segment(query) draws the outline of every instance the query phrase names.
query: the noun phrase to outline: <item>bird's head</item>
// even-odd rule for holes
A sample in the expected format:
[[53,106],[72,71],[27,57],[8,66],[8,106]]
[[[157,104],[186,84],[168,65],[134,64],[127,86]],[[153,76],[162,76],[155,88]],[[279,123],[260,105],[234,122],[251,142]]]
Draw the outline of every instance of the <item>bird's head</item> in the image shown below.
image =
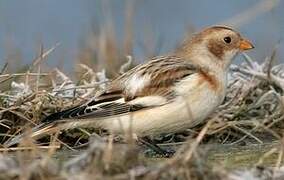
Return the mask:
[[254,48],[251,42],[241,36],[238,32],[231,28],[226,26],[214,26],[205,29],[202,31],[196,34],[190,39],[185,42],[176,52],[181,54],[191,61],[193,61],[198,64],[209,68],[214,66],[219,67],[226,70],[234,58],[239,52],[247,50]]

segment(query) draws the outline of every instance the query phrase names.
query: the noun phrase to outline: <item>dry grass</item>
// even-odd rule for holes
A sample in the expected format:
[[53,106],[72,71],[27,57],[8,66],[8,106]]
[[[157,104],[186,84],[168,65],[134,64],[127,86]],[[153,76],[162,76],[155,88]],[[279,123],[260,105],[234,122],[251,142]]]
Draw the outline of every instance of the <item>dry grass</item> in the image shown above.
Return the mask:
[[[274,167],[281,167],[283,156],[282,135],[284,126],[283,119],[283,76],[284,70],[283,65],[272,65],[275,57],[275,51],[271,56],[266,58],[262,63],[258,63],[245,54],[243,56],[245,61],[240,65],[232,65],[229,80],[228,92],[225,101],[213,115],[209,117],[206,124],[178,134],[168,134],[153,138],[156,142],[169,145],[183,144],[174,157],[168,160],[156,163],[150,163],[143,157],[143,153],[132,144],[113,144],[113,140],[120,142],[120,137],[110,138],[106,132],[101,130],[79,129],[53,136],[49,139],[43,139],[39,142],[45,143],[49,142],[49,145],[36,145],[28,139],[21,144],[25,146],[11,149],[19,152],[15,159],[3,155],[0,165],[1,177],[6,179],[18,177],[29,179],[84,179],[90,177],[95,177],[99,179],[127,179],[131,178],[146,179],[173,179],[177,177],[189,179],[201,179],[205,177],[215,179],[228,178],[236,174],[229,173],[224,169],[215,169],[208,165],[203,151],[198,148],[200,144],[222,143],[231,145],[236,144],[242,145],[254,143],[254,144],[275,141],[280,144],[279,148],[273,148],[263,155],[263,159],[275,153],[279,154]],[[41,119],[48,114],[74,105],[87,99],[97,91],[103,89],[108,82],[105,72],[95,72],[86,65],[80,64],[80,82],[74,82],[62,72],[56,69],[50,73],[34,72],[29,70],[24,73],[0,75],[1,79],[18,76],[26,83],[12,82],[10,91],[1,92],[1,142],[3,143],[20,131],[28,127],[32,127],[40,123]],[[71,149],[80,148],[85,144],[93,132],[96,138],[86,151],[62,164],[52,158],[57,150],[62,145]],[[271,176],[276,172],[283,172],[278,169],[264,169],[262,173],[271,172]],[[120,71],[128,70],[130,59],[121,67]],[[255,165],[262,165],[262,159]],[[3,147],[2,152],[8,150]],[[257,168],[253,170],[259,172]],[[43,152],[42,149],[48,150]]]
[[[281,166],[283,158],[283,138],[284,122],[283,103],[284,81],[284,64],[274,65],[275,54],[277,50],[276,47],[271,56],[263,60],[256,61],[247,55],[243,54],[244,61],[240,66],[232,65],[229,80],[228,91],[225,101],[207,121],[207,123],[180,133],[170,134],[164,134],[158,137],[153,137],[154,141],[163,146],[176,146],[182,144],[173,158],[154,162],[146,158],[140,148],[131,142],[127,144],[123,138],[116,136],[110,136],[106,131],[99,129],[75,129],[43,138],[36,144],[28,138],[23,140],[20,147],[8,149],[4,147],[0,147],[0,179],[213,179],[248,179],[254,177],[265,179],[276,177],[280,179],[283,173]],[[58,44],[46,50],[41,47],[39,55],[30,66],[26,66],[16,73],[9,72],[9,64],[5,64],[0,70],[0,145],[4,143],[16,134],[26,131],[40,123],[45,116],[85,101],[104,88],[112,78],[132,67],[132,57],[127,55],[131,55],[133,42],[131,21],[134,5],[130,3],[126,15],[126,31],[123,46],[118,45],[111,22],[107,22],[105,26],[91,34],[86,41],[79,56],[79,64],[76,68],[76,81],[58,69],[49,69],[41,65],[51,52],[55,50]],[[274,147],[263,155],[251,170],[230,172],[226,169],[208,164],[206,151],[199,146],[210,144],[245,145],[271,143],[273,140],[280,146]],[[278,154],[273,168],[262,168],[263,160],[274,154]],[[55,155],[64,148],[72,149],[66,153],[75,153],[76,157],[64,158],[63,162]],[[236,22],[243,23],[244,19],[237,16]],[[88,145],[88,150],[80,150]],[[17,151],[12,154],[8,151]],[[91,137],[90,143],[87,141]],[[265,10],[262,6],[258,6]]]

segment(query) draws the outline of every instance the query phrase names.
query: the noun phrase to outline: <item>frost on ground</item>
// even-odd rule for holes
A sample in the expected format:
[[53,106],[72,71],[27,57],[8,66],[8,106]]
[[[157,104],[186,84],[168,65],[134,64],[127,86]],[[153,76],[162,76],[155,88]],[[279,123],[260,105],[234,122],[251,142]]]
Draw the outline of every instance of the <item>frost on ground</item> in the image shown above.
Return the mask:
[[[60,145],[70,148],[83,147],[92,133],[97,137],[102,137],[102,141],[98,139],[89,144],[89,148],[75,158],[63,163],[58,163],[50,157],[55,150],[52,145],[48,154],[36,153],[41,146],[31,144],[32,150],[38,156],[31,156],[28,152],[31,164],[18,157],[0,156],[0,178],[10,179],[17,177],[37,178],[43,175],[52,178],[56,177],[62,179],[85,179],[89,177],[118,179],[140,178],[145,179],[173,179],[177,176],[185,178],[198,179],[205,177],[215,179],[271,179],[283,176],[283,168],[281,168],[283,152],[283,133],[284,127],[283,116],[284,64],[273,65],[275,53],[268,57],[261,63],[254,61],[247,54],[243,55],[245,61],[239,65],[232,65],[229,77],[228,91],[224,102],[212,116],[208,118],[207,123],[180,133],[170,134],[164,134],[153,138],[155,142],[168,145],[183,144],[174,157],[165,161],[149,164],[140,158],[141,154],[130,142],[130,145],[122,144],[121,148],[114,149],[112,142],[126,141],[116,136],[109,138],[104,130],[79,129],[64,133],[59,136]],[[24,81],[12,81],[10,91],[0,92],[0,108],[1,144],[16,133],[23,131],[29,126],[33,127],[36,124],[40,124],[43,117],[49,114],[77,104],[88,99],[98,92],[104,89],[109,81],[105,71],[96,72],[86,65],[80,63],[80,81],[75,81],[56,68],[50,75],[23,73]],[[197,147],[201,144],[205,145],[212,143],[232,145],[261,144],[274,141],[279,143],[279,147],[271,150],[279,154],[274,168],[264,168],[257,166],[247,170],[229,171],[225,169],[213,167],[206,163],[206,153]],[[133,59],[129,58],[127,63],[122,66],[119,73],[124,73],[130,66]],[[40,142],[48,142],[54,140],[42,139]],[[262,156],[270,156],[268,152]],[[37,80],[35,85],[33,79]]]

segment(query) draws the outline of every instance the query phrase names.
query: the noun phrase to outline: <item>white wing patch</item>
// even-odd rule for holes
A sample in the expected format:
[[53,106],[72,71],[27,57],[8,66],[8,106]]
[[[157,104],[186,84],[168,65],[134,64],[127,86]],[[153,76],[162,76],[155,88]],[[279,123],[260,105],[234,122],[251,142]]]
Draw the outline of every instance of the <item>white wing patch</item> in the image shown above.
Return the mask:
[[110,101],[97,104],[90,106],[89,106],[86,108],[92,110],[97,109],[101,109],[101,106],[107,105],[113,103],[125,103],[125,102],[124,98],[120,98],[120,99],[114,101]]
[[137,94],[135,93],[142,89],[147,85],[149,84],[151,79],[150,76],[151,75],[145,75],[141,76],[136,74],[132,76],[129,80],[125,82],[125,86],[127,91],[128,92],[132,95],[133,95]]
[[168,102],[166,98],[161,96],[147,96],[143,97],[137,98],[133,100],[128,103],[129,104],[136,105],[134,104],[140,105],[147,106],[145,107],[150,106],[158,106],[166,104]]

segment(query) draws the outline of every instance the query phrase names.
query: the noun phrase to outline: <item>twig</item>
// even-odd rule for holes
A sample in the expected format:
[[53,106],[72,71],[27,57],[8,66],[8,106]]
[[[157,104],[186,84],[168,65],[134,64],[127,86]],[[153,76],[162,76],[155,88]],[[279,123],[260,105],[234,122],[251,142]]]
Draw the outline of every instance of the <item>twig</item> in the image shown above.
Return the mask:
[[[31,150],[34,150],[34,147],[29,146],[27,147],[16,147],[12,148],[14,147],[10,148],[0,148],[0,152],[15,151]],[[55,145],[51,146],[35,146],[39,149],[53,149],[51,148],[59,149],[60,147],[60,145]]]
[[214,122],[214,118],[213,120],[209,120],[206,124],[202,129],[196,139],[195,142],[193,142],[190,148],[185,154],[183,160],[184,158],[184,162],[186,162],[191,158],[193,153],[196,149],[205,135],[209,128],[212,124]]
[[34,59],[32,64],[29,68],[28,71],[31,71],[33,68],[34,67],[40,63],[51,53],[60,45],[60,43],[56,43],[53,47],[44,52],[40,54],[40,56],[35,59]]
[[74,87],[66,88],[59,89],[57,90],[53,90],[53,92],[60,92],[69,90],[80,89],[86,89],[95,88],[100,84],[105,83],[110,81],[106,81],[104,82],[100,82],[94,83],[90,85],[83,85]]
[[[246,135],[251,137],[261,144],[263,144],[263,142],[258,138],[253,135],[249,132],[235,125],[231,127],[233,127],[234,128],[246,134]],[[250,130],[252,131],[255,129]]]
[[7,77],[23,76],[29,75],[30,76],[48,76],[51,74],[47,73],[39,73],[41,74],[37,73],[33,73],[29,72],[30,73],[22,73],[8,74],[4,74],[0,75],[0,78]]
[[6,71],[8,66],[8,62],[6,62],[0,72],[0,76],[1,75]]

